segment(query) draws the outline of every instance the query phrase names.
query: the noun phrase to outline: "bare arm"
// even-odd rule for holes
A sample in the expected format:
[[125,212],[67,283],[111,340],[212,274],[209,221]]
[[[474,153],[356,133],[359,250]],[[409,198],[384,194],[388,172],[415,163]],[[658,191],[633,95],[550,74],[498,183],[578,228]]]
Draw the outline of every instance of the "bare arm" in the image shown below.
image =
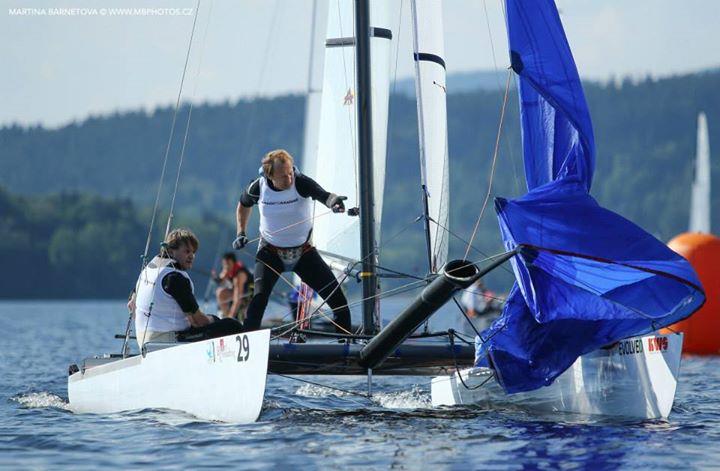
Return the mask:
[[247,276],[244,272],[240,272],[233,280],[234,287],[233,292],[233,297],[232,304],[230,308],[229,313],[230,317],[236,318],[240,305],[242,299],[244,295],[244,288]]
[[135,310],[136,306],[136,293],[134,290],[130,295],[128,300],[127,307],[130,313],[134,315]]
[[239,201],[238,203],[236,211],[237,234],[240,234],[242,232],[246,232],[248,222],[252,211],[252,207],[247,207],[243,206]]
[[189,321],[192,327],[201,327],[207,325],[211,323],[210,319],[199,309],[191,314],[187,314]]

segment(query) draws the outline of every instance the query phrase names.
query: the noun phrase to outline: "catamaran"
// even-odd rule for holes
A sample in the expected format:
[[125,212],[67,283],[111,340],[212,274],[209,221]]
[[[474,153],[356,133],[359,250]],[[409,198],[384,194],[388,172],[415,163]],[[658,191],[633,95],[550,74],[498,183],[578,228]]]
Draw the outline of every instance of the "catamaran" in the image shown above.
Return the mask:
[[[341,220],[324,218],[317,207],[313,239],[321,253],[343,280],[356,279],[362,282],[362,331],[334,334],[307,331],[308,319],[326,315],[321,308],[307,311],[305,316],[274,329],[184,345],[149,346],[138,356],[123,355],[89,360],[69,377],[70,404],[75,410],[101,412],[149,407],[181,409],[207,419],[253,421],[259,412],[267,374],[298,375],[368,375],[403,375],[437,376],[432,380],[433,405],[473,404],[486,401],[517,401],[526,406],[561,411],[645,418],[666,417],[672,405],[677,383],[682,336],[653,334],[659,328],[691,315],[705,301],[702,289],[689,263],[639,227],[598,205],[589,194],[594,167],[595,149],[591,121],[578,75],[555,5],[551,0],[507,0],[505,5],[512,69],[519,83],[527,195],[516,199],[495,199],[505,252],[474,263],[465,259],[448,261],[449,163],[447,141],[445,69],[441,3],[434,0],[412,0],[412,8],[423,215],[426,242],[427,276],[416,277],[379,265],[379,232],[382,214],[392,32],[389,2],[382,0],[342,0],[328,4],[322,87],[310,87],[303,171],[331,189],[348,195],[349,216]],[[509,260],[517,279],[499,319],[470,345],[453,331],[431,332],[421,326],[460,290]],[[184,397],[190,383],[210,389],[231,377],[244,399],[232,404],[219,402],[210,411]],[[421,288],[423,292],[383,328],[379,313],[380,298],[411,288]],[[400,290],[379,291],[380,280],[385,276],[416,278]],[[293,333],[322,336],[301,344]],[[146,396],[134,389],[143,387],[156,389]],[[171,372],[190,372],[181,382]]]

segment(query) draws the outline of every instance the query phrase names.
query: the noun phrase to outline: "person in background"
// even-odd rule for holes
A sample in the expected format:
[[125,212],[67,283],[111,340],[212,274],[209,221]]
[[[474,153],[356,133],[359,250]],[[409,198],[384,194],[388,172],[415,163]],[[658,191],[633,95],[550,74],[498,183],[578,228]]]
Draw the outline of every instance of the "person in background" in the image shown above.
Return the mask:
[[461,299],[461,303],[467,315],[477,330],[481,331],[487,328],[498,317],[500,310],[500,303],[497,299],[494,293],[485,287],[482,279],[478,279],[476,282],[463,292]]
[[164,342],[173,342],[180,338],[193,336],[199,340],[233,334],[242,332],[242,325],[235,319],[218,319],[204,314],[200,309],[194,294],[194,286],[187,271],[192,268],[199,243],[197,238],[189,229],[177,229],[170,232],[161,246],[160,254],[154,257],[142,271],[137,282],[135,292],[131,294],[127,307],[134,313],[136,338],[140,348],[149,341]]
[[239,250],[249,243],[246,231],[253,205],[258,205],[260,216],[260,241],[256,255],[255,276],[255,291],[247,311],[247,318],[244,325],[249,330],[259,329],[272,290],[282,272],[293,271],[326,301],[333,311],[336,330],[341,333],[350,333],[351,327],[350,311],[344,294],[331,270],[311,243],[311,236],[313,225],[313,200],[319,201],[336,213],[345,212],[344,197],[326,191],[315,181],[296,170],[293,165],[293,158],[287,151],[279,149],[267,153],[262,161],[263,175],[251,183],[243,193],[237,207],[237,237],[233,243],[233,248]]
[[212,275],[218,286],[216,290],[216,298],[223,318],[235,318],[242,322],[251,296],[253,287],[253,276],[241,261],[238,261],[233,252],[228,252],[223,255],[222,262],[222,272],[216,277],[214,271]]

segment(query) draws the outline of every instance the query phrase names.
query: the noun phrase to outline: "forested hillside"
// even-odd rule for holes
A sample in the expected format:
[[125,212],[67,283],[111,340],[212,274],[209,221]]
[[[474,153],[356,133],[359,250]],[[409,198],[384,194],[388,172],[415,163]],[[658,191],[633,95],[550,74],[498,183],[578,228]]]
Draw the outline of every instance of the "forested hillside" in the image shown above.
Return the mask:
[[[12,271],[5,271],[0,296],[11,297],[37,295],[37,283],[8,273],[34,273],[33,267],[43,255],[50,267],[42,278],[71,273],[80,280],[72,295],[110,296],[100,275],[114,269],[119,257],[135,257],[142,251],[172,117],[172,109],[159,109],[150,114],[138,112],[92,118],[57,129],[9,127],[0,130],[0,186],[8,190],[0,196],[0,232],[3,256],[10,254]],[[707,112],[711,150],[720,149],[720,71],[698,74],[610,85],[588,84],[584,85],[593,120],[598,153],[592,194],[605,206],[633,220],[665,241],[687,227],[698,111]],[[261,155],[269,149],[282,147],[299,156],[302,146],[304,98],[291,96],[245,102],[198,106],[193,109],[176,213],[207,231],[205,248],[217,246],[219,221],[224,220],[222,234],[234,233],[233,209],[242,185],[256,176]],[[459,238],[468,238],[478,215],[487,188],[503,93],[486,91],[450,93],[448,103],[451,170],[451,229],[456,235],[451,250],[458,257],[464,252]],[[382,255],[382,264],[422,274],[425,268],[422,228],[414,220],[421,213],[415,102],[403,94],[391,98]],[[525,192],[516,100],[514,93],[508,106],[493,185],[492,195],[515,196]],[[501,248],[491,199],[474,244],[488,254]],[[163,207],[167,208],[188,108],[182,109],[168,168]],[[134,279],[135,262],[121,269],[124,278]],[[52,297],[69,293],[48,286],[42,291]],[[129,249],[118,257],[109,249],[121,243]],[[720,163],[713,159],[713,180],[719,182]],[[713,208],[720,208],[720,192],[714,191]],[[92,263],[105,256],[109,266]],[[720,224],[715,210],[714,229]]]

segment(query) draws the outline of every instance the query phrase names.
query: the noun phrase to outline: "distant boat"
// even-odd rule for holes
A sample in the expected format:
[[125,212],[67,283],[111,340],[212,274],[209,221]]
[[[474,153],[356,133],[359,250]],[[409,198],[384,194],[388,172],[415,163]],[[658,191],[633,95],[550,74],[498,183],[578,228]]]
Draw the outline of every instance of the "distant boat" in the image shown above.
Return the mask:
[[720,355],[720,239],[711,233],[712,224],[711,199],[711,162],[707,119],[704,112],[699,112],[697,123],[697,141],[691,199],[689,231],[673,238],[668,244],[674,250],[688,259],[697,272],[706,292],[707,300],[704,306],[690,318],[670,326],[666,332],[683,332],[685,336],[684,353],[703,355]]
[[690,215],[689,231],[710,234],[711,230],[711,176],[710,153],[707,120],[704,112],[698,113],[697,132],[697,141],[695,167],[695,177],[692,186],[691,208]]

